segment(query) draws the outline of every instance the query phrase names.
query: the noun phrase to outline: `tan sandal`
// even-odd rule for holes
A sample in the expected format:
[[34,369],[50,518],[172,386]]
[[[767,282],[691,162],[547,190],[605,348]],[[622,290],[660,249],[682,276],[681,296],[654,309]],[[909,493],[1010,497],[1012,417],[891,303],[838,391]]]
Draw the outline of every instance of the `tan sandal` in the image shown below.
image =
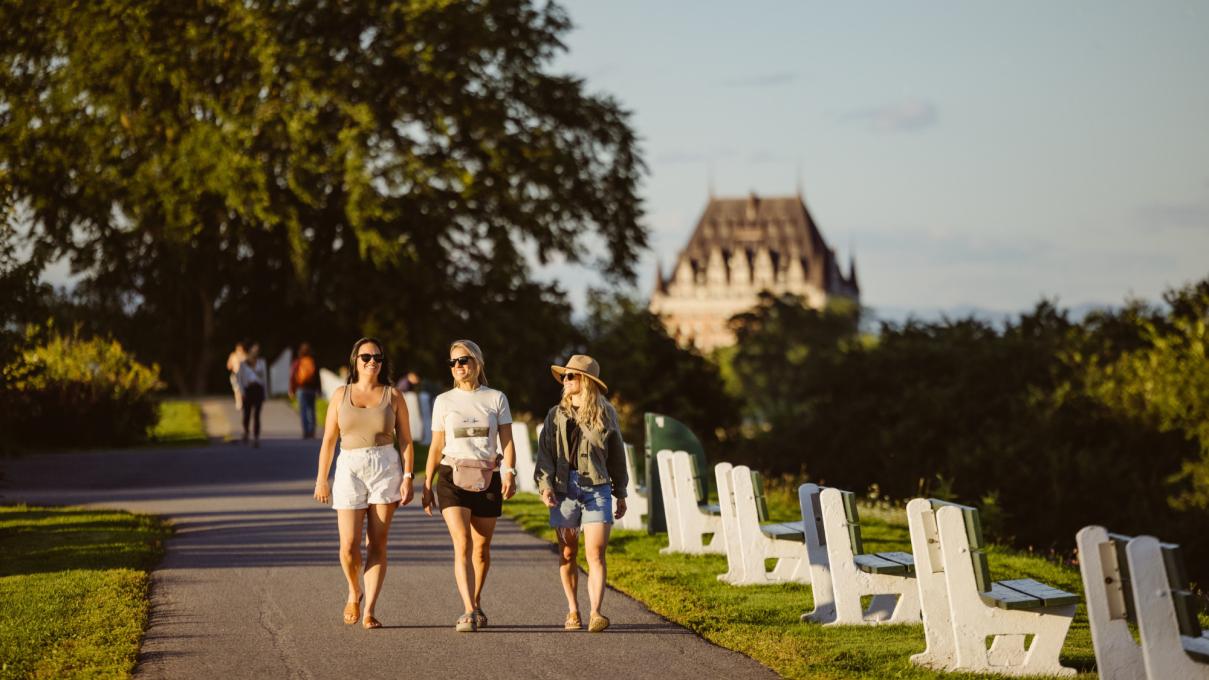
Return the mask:
[[347,625],[352,625],[357,623],[360,619],[360,613],[362,597],[359,595],[357,602],[347,602],[343,610],[343,622]]
[[477,632],[477,625],[473,613],[465,613],[456,620],[455,625],[455,630],[458,632]]
[[488,619],[481,607],[475,609],[472,613],[477,629],[482,629],[487,627],[488,623]]
[[610,625],[610,621],[606,616],[595,614],[591,614],[588,629],[589,632],[602,632]]
[[564,625],[564,630],[582,630],[582,622],[578,612],[569,612],[566,618]]
[[364,629],[368,630],[381,628],[382,624],[372,615],[366,615],[362,624]]

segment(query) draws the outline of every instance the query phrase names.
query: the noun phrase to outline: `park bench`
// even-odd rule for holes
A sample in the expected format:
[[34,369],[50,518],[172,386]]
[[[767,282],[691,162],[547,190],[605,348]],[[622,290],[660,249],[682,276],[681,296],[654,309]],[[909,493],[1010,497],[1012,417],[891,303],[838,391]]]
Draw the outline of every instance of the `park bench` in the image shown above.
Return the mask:
[[[910,554],[898,552],[864,553],[859,518],[854,493],[832,488],[823,488],[819,495],[824,540],[830,569],[834,608],[834,618],[822,622],[828,625],[891,624],[918,623],[920,619],[919,593],[914,577],[914,562]],[[862,607],[862,597],[872,596],[867,607]]]
[[[772,523],[767,521],[768,513],[761,474],[744,466],[732,467],[728,462],[714,466],[722,517],[723,533],[729,571],[718,578],[733,585],[746,585],[791,582],[810,583],[810,568],[805,542],[805,530],[802,522]],[[767,559],[775,559],[776,563],[771,571],[766,570],[765,563]]]
[[[697,457],[684,450],[674,451],[666,450],[658,451],[657,458],[662,499],[666,520],[669,544],[661,553],[681,552],[690,554],[725,553],[725,539],[722,533],[721,510],[720,505],[705,503],[704,486]],[[709,541],[704,538],[708,535],[712,535]]]
[[[704,449],[700,441],[688,426],[673,418],[662,414],[646,412],[644,416],[645,456],[644,476],[648,502],[647,531],[652,534],[669,530],[666,521],[667,513],[663,504],[663,495],[657,460],[657,453],[664,450],[674,451],[683,450],[697,457],[701,469],[705,469],[705,458]],[[701,480],[702,487],[698,495],[702,498],[708,498],[708,489],[704,488],[705,480]]]
[[988,563],[977,509],[933,499],[914,499],[907,506],[919,593],[925,625],[926,651],[911,658],[914,663],[942,669],[1014,675],[1070,675],[1076,671],[1060,664],[1059,655],[1080,597],[1028,578],[993,582]]
[[813,605],[813,610],[800,616],[801,622],[828,623],[835,620],[836,615],[830,565],[826,543],[826,534],[823,524],[820,496],[824,488],[812,483],[806,483],[799,486],[798,492],[805,546],[808,558]]
[[1136,641],[1130,627],[1137,625],[1137,616],[1130,578],[1129,562],[1125,547],[1132,537],[1109,533],[1103,526],[1086,526],[1076,534],[1080,570],[1086,597],[1086,604],[1098,671],[1102,680],[1144,680],[1146,676],[1141,645]]
[[[1180,547],[1149,536],[1130,537],[1107,533],[1102,527],[1091,526],[1078,533],[1081,567],[1088,596],[1088,610],[1097,661],[1102,677],[1171,678],[1209,678],[1209,639],[1199,624],[1197,598],[1189,591],[1188,579]],[[1136,622],[1141,644],[1135,645],[1127,627],[1130,621]],[[1143,674],[1139,673],[1137,657],[1140,649]],[[1115,672],[1120,667],[1128,668],[1133,675]]]
[[649,513],[649,502],[646,487],[639,485],[636,471],[634,446],[625,443],[626,465],[628,480],[626,489],[627,507],[627,512],[617,523],[618,528],[633,530],[645,530],[647,525],[644,516]]
[[514,445],[517,489],[520,492],[537,493],[538,489],[535,480],[536,461],[535,454],[529,435],[529,429],[527,423],[521,422],[512,422],[512,432]]

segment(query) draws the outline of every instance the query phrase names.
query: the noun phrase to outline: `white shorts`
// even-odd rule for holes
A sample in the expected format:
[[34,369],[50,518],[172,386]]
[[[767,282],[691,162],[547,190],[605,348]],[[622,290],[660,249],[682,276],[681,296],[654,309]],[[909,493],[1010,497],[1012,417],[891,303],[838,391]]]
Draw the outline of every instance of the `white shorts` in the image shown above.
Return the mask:
[[387,504],[399,502],[401,498],[402,469],[397,451],[390,445],[353,449],[342,449],[337,457],[335,474],[332,489],[332,509],[365,509],[370,504]]

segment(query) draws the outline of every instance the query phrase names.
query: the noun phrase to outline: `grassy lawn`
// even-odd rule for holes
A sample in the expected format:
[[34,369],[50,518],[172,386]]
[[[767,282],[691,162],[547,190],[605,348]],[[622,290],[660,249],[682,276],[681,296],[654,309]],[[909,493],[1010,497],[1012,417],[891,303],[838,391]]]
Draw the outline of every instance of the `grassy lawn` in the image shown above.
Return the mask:
[[176,400],[166,400],[159,404],[159,419],[150,434],[149,443],[156,445],[168,444],[181,445],[203,445],[208,443],[199,405],[192,401]]
[[161,558],[168,529],[154,518],[117,511],[53,507],[4,506],[0,508],[0,678],[126,678],[132,672],[149,612],[149,570]]
[[[987,676],[934,672],[915,667],[907,658],[925,649],[923,626],[857,626],[830,628],[800,622],[799,616],[813,608],[809,585],[730,586],[717,580],[716,575],[726,572],[725,556],[659,555],[659,549],[667,545],[666,536],[619,530],[612,532],[608,553],[609,585],[643,602],[653,611],[719,645],[746,654],[786,678],[975,678]],[[1078,569],[1062,566],[1038,556],[992,547],[988,556],[995,579],[1034,578],[1071,592],[1083,593]],[[911,551],[905,512],[888,512],[884,509],[862,508],[862,534],[867,552]],[[1094,656],[1085,608],[1081,604],[1062,653],[1063,664],[1079,669],[1081,677],[1094,677]],[[553,542],[555,538],[547,523],[548,511],[533,494],[521,494],[504,504],[504,510],[528,531]],[[770,512],[777,521],[800,518],[787,494],[769,494]]]

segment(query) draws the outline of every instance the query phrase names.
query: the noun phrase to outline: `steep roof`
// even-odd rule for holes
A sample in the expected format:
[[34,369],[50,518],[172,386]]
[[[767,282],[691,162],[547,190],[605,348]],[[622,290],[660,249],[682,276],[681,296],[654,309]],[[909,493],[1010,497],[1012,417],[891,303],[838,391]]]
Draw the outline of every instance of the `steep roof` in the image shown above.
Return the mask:
[[782,197],[761,197],[753,193],[745,198],[711,198],[680,257],[703,262],[707,259],[710,251],[715,246],[726,252],[755,249],[762,246],[786,257],[794,253],[807,259],[825,258],[829,249],[800,196]]

